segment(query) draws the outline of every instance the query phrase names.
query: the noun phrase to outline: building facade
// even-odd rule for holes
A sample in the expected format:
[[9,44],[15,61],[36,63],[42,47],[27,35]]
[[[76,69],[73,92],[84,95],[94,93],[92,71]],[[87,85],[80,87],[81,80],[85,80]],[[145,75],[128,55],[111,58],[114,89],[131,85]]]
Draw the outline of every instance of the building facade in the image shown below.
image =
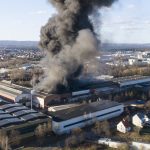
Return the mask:
[[139,113],[137,114],[136,114],[132,117],[132,121],[133,125],[137,126],[138,127],[143,128],[143,126],[147,121],[148,123],[149,119],[145,114]]
[[96,122],[97,121],[101,121],[105,120],[118,116],[124,111],[124,107],[123,105],[116,102],[108,101],[102,101],[98,102],[95,102],[87,104],[83,104],[74,108],[71,108],[65,111],[59,111],[55,113],[52,114],[52,130],[57,134],[69,133],[72,129],[80,127],[81,128],[85,126],[90,125]]

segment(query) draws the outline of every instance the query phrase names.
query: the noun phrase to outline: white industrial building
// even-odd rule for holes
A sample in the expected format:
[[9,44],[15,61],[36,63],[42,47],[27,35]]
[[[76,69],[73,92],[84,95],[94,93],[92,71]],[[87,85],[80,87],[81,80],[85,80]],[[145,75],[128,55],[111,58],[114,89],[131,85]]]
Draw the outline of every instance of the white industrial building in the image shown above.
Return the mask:
[[[9,101],[14,103],[18,103],[22,101],[23,100],[31,100],[31,91],[34,91],[30,88],[24,87],[19,85],[13,84],[9,81],[3,80],[0,83],[0,96]],[[38,107],[44,108],[45,104],[45,98],[49,97],[46,94],[40,93],[40,95],[36,94],[37,93],[33,94],[32,92],[32,100],[33,106]]]
[[29,88],[25,88],[21,86],[9,83],[10,82],[6,82],[4,81],[6,80],[0,82],[0,96],[1,96],[13,102],[18,102],[23,99],[30,99],[31,95],[30,94],[30,90]]
[[120,87],[124,87],[131,86],[144,83],[150,82],[150,77],[148,76],[142,76],[136,75],[134,76],[129,76],[125,77],[115,78],[112,80],[113,82],[119,84]]
[[138,150],[140,149],[143,150],[141,149],[146,150],[150,150],[150,144],[149,143],[137,142],[132,142],[132,147],[134,150]]
[[109,101],[98,101],[100,102],[95,102],[87,104],[82,104],[79,106],[72,108],[66,109],[65,111],[63,110],[58,111],[53,113],[51,113],[52,119],[52,130],[57,134],[69,133],[72,129],[80,127],[83,127],[87,125],[90,125],[96,122],[97,121],[101,121],[109,119],[120,115],[124,110],[124,105],[117,102]]

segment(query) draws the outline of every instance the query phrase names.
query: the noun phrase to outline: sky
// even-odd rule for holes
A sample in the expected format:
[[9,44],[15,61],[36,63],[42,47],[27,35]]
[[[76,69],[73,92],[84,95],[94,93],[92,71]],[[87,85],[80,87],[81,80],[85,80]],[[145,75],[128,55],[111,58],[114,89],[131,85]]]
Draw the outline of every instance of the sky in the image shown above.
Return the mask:
[[[96,31],[100,33],[102,42],[125,43],[150,43],[150,0],[120,0],[117,2],[110,8],[104,8],[100,10],[100,14],[101,24],[98,21],[100,27]],[[36,41],[40,39],[40,29],[47,21],[49,17],[50,17],[55,13],[55,9],[45,0],[0,0],[0,40],[8,40],[31,41]]]

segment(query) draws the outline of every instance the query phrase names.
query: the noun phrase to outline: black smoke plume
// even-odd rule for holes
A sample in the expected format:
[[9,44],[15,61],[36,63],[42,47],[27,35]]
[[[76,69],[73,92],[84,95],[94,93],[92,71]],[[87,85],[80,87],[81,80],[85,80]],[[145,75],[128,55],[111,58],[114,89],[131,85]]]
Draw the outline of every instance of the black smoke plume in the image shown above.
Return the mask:
[[116,0],[48,0],[56,9],[58,13],[51,17],[46,25],[42,27],[41,32],[40,48],[46,51],[46,57],[43,62],[45,69],[45,73],[39,84],[37,86],[38,89],[42,89],[50,92],[58,90],[58,87],[69,87],[72,82],[70,82],[81,75],[83,68],[85,62],[93,59],[96,54],[98,48],[98,44],[92,21],[90,21],[89,16],[96,13],[102,6],[109,7]]

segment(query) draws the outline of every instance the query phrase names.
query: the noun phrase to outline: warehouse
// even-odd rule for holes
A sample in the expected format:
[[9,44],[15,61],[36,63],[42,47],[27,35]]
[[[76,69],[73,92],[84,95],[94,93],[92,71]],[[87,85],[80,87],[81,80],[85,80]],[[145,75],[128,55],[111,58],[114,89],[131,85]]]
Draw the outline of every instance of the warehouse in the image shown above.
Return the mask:
[[30,99],[31,95],[30,94],[30,90],[32,89],[27,88],[17,85],[9,83],[8,81],[2,80],[0,83],[0,96],[7,99],[8,100],[12,102],[18,102],[23,99]]
[[[9,81],[3,80],[0,83],[0,96],[10,102],[17,103],[21,102],[25,100],[27,100],[28,105],[29,104],[31,99],[31,93],[32,89],[30,88],[28,88],[14,84],[11,84]],[[49,104],[51,104],[54,100],[57,103],[59,103],[65,99],[68,99],[66,98],[70,97],[70,93],[60,94],[50,94],[43,92],[36,92],[32,94],[33,106],[43,108]]]
[[120,115],[124,110],[124,105],[121,104],[116,102],[110,101],[98,101],[100,102],[95,102],[87,104],[82,104],[79,106],[72,108],[70,108],[64,111],[65,110],[61,110],[56,112],[51,113],[52,119],[52,130],[57,134],[69,133],[72,129],[79,127],[83,127],[91,124],[98,120],[100,121],[112,118]]
[[[135,85],[149,84],[150,82],[150,77],[146,76],[131,76],[127,77],[115,78],[102,81],[100,80],[89,80],[89,82],[86,81],[88,80],[82,81],[81,85],[78,86],[81,88],[73,89],[72,91],[68,91],[68,93],[58,94],[51,94],[43,92],[37,92],[37,91],[32,94],[32,98],[33,106],[35,107],[42,108],[46,108],[46,109],[53,105],[55,106],[57,105],[61,105],[65,104],[69,102],[77,102],[85,100],[90,100],[94,98],[96,96],[100,97],[103,99],[107,99],[110,97],[107,97],[113,93],[116,93],[124,90],[124,91],[129,88],[135,87]],[[32,89],[20,86],[2,81],[0,83],[0,96],[1,96],[12,101],[13,102],[23,102],[23,100],[28,100],[26,104],[29,106],[31,98],[31,91]],[[60,109],[55,107],[53,111],[55,109]]]
[[38,112],[32,109],[33,110],[21,110],[13,113],[14,116],[19,117],[30,114],[33,114],[38,113]]
[[17,103],[15,105],[13,104],[9,104],[1,105],[0,107],[3,111],[4,110],[14,107],[18,107],[23,106],[21,104]]
[[56,106],[52,106],[48,108],[49,113],[50,112],[54,112],[62,110],[67,110],[67,109],[79,106],[81,104],[75,103],[71,104],[61,105]]
[[45,114],[38,112],[34,110],[30,110],[30,109],[24,106],[22,106],[19,104],[7,104],[0,106],[0,128],[2,128],[6,126],[16,125],[17,122],[20,123],[24,124],[25,122],[30,121],[41,120],[42,122],[42,119],[47,119],[47,116]]
[[21,137],[27,137],[32,136],[34,135],[34,131],[36,127],[40,124],[48,123],[48,122],[52,120],[46,115],[42,113],[36,111],[32,109],[32,110],[26,107],[16,103],[12,104],[8,104],[0,105],[0,129],[2,129],[9,133],[11,130],[15,130],[14,129],[19,131],[21,135]]
[[134,76],[123,77],[117,78],[112,79],[113,82],[118,84],[119,86],[119,87],[123,88],[121,87],[125,87],[137,85],[145,83],[150,83],[150,77],[149,76],[145,76],[136,75]]

